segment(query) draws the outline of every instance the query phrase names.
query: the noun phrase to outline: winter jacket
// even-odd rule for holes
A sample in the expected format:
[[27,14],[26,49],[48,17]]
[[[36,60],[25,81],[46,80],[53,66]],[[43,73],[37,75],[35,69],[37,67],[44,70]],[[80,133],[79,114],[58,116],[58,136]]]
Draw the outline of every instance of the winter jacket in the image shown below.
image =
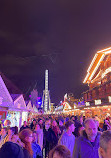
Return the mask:
[[99,158],[98,150],[99,146],[99,142],[100,136],[101,135],[98,131],[96,138],[95,137],[95,142],[92,143],[88,140],[86,132],[84,130],[83,135],[83,136],[78,137],[75,142],[74,150],[73,154],[73,158]]
[[32,158],[34,157],[30,155],[29,151],[24,148],[23,147],[24,158]]
[[42,152],[40,147],[37,143],[36,145],[36,142],[33,142],[32,145],[33,154],[33,158],[42,158],[43,156],[42,157]]
[[50,127],[48,130],[48,131],[44,129],[43,130],[43,148],[45,148],[45,155],[47,155],[52,148],[56,146],[58,142],[57,139],[57,138],[54,132]]

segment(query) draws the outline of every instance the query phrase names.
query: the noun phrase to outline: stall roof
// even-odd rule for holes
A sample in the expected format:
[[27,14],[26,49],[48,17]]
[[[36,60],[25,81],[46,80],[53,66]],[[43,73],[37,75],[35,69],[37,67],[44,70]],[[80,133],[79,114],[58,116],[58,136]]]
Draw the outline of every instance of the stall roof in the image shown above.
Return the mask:
[[13,83],[1,72],[0,71],[0,75],[2,78],[10,94],[23,94],[21,90]]
[[13,101],[7,88],[0,74],[0,94],[1,100],[1,104],[5,103],[4,102],[9,104],[12,103],[13,103]]
[[11,94],[11,96],[14,102],[21,94]]
[[33,110],[34,112],[38,112],[38,110],[35,106],[34,104],[33,106]]
[[[13,94],[13,92],[20,92],[16,86],[12,84],[12,82],[5,77],[5,74],[4,76],[1,72],[0,75],[0,99],[1,97],[0,102],[1,107],[8,107],[9,109],[11,108],[13,109],[26,110],[26,106],[25,101],[23,97],[23,94],[17,93],[19,94]],[[12,94],[9,93],[12,92]]]
[[28,110],[33,112],[33,108],[30,100],[27,104],[27,110]]
[[22,94],[18,96],[14,102],[14,107],[19,108],[25,110],[26,110],[26,105],[23,95]]

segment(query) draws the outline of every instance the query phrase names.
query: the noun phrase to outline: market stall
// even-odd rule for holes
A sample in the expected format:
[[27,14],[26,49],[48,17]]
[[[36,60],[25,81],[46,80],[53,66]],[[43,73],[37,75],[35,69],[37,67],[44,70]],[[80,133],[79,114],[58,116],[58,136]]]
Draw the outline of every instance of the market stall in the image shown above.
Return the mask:
[[[14,101],[12,106],[8,108],[7,120],[8,118],[11,122],[11,126],[16,126],[20,128],[23,122],[26,121],[27,121],[28,111],[26,107],[26,105],[22,94],[18,96]],[[15,96],[11,97],[14,98],[14,97]]]
[[8,82],[9,83],[11,83],[8,86],[6,86],[7,81],[6,83],[4,80],[6,79],[5,76],[3,81],[3,77],[0,74],[0,119],[4,121],[5,120],[9,120],[11,122],[10,126],[15,126],[20,127],[23,119],[24,119],[24,111],[25,113],[25,120],[26,118],[27,120],[26,115],[28,115],[28,110],[27,112],[25,101],[22,94],[14,94],[10,93],[8,89],[7,87],[13,88],[12,89],[16,86],[11,86],[12,83]]
[[28,115],[28,123],[30,124],[32,122],[33,118],[35,118],[38,113],[38,112],[37,108],[33,105],[33,108],[30,100],[27,105]]

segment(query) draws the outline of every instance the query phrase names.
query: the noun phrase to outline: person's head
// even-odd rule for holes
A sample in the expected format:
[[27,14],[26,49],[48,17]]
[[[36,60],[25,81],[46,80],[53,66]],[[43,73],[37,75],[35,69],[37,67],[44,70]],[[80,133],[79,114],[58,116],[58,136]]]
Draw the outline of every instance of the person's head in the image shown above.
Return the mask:
[[50,119],[46,119],[45,124],[45,128],[47,131],[50,127],[51,123]]
[[33,140],[33,134],[31,130],[27,128],[27,129],[22,130],[19,134],[19,137],[24,144],[26,149],[29,151],[30,155],[32,155],[33,154],[31,146],[31,144]]
[[22,149],[19,145],[12,142],[6,142],[5,145],[4,143],[0,149],[0,158],[24,158],[24,154]]
[[97,133],[98,129],[97,131],[97,125],[95,121],[91,118],[87,118],[89,119],[86,119],[84,123],[85,127],[85,131],[89,140],[93,142],[93,140],[94,142],[97,135]]
[[86,116],[83,116],[83,120],[84,122],[86,118],[84,117]]
[[111,158],[111,132],[109,129],[108,131],[104,131],[100,137],[100,144],[99,153],[101,158]]
[[17,126],[13,127],[15,128],[15,134],[18,134],[18,127]]
[[75,128],[74,123],[73,121],[68,121],[65,123],[66,129],[67,130],[71,132],[74,132]]
[[64,124],[64,119],[63,122],[60,118],[59,122],[59,126],[63,126]]
[[83,123],[83,116],[80,116],[79,119],[80,123]]
[[74,115],[75,121],[79,119],[77,118],[79,117],[75,116]]
[[82,136],[82,135],[84,128],[81,124],[78,129],[78,135],[81,136]]
[[72,115],[70,119],[72,120],[70,121],[74,121],[75,119],[74,115]]
[[34,118],[33,123],[34,126],[36,124],[36,120]]
[[4,136],[8,133],[7,132],[6,128],[2,128],[0,133],[1,133],[2,136]]
[[14,127],[10,127],[8,130],[8,135],[10,135],[10,136],[14,134],[15,134],[15,128]]
[[104,121],[104,122],[106,126],[109,122],[106,118]]
[[64,124],[64,118],[63,117],[59,117],[58,121],[59,125],[59,126],[63,126]]
[[4,123],[5,126],[10,126],[11,124],[10,120],[5,120]]
[[65,118],[65,123],[71,119],[68,117]]
[[25,120],[24,122],[24,126],[27,126],[27,122]]
[[40,130],[40,126],[37,122],[35,129],[36,131]]
[[14,143],[18,143],[17,142],[19,138],[20,137],[16,134],[15,133],[12,137],[11,141]]
[[51,150],[49,154],[49,158],[71,158],[71,155],[69,150],[66,146],[62,145],[58,145],[53,149]]
[[57,124],[56,120],[53,119],[51,124],[53,128],[54,127],[58,125]]
[[37,139],[37,135],[36,131],[33,131],[33,141],[34,143]]
[[38,122],[41,126],[43,124],[43,120],[40,118],[39,117]]

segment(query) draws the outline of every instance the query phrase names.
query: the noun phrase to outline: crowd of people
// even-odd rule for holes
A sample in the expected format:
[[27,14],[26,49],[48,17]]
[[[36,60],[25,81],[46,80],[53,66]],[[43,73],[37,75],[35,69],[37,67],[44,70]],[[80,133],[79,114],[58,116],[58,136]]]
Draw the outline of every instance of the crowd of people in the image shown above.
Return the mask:
[[17,126],[13,127],[0,125],[0,158],[111,158],[111,152],[110,148],[111,142],[111,127],[110,118],[106,118],[102,127],[100,127],[99,123],[100,121],[98,117],[96,116],[92,118],[86,118],[82,115],[78,117],[79,116],[50,115],[42,115],[35,118],[31,122],[24,121],[23,125],[22,125],[19,130]]

